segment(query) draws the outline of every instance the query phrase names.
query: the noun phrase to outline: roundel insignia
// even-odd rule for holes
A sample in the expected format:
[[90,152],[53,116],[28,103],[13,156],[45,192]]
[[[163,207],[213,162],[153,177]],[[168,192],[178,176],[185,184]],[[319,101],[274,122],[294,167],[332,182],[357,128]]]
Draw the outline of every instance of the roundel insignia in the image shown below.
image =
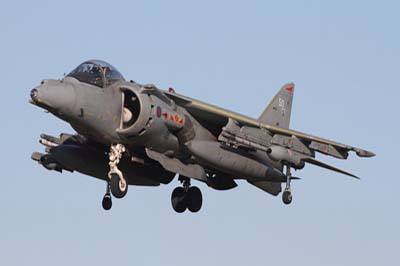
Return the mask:
[[157,106],[156,113],[157,117],[161,117],[162,115],[162,110],[160,106]]

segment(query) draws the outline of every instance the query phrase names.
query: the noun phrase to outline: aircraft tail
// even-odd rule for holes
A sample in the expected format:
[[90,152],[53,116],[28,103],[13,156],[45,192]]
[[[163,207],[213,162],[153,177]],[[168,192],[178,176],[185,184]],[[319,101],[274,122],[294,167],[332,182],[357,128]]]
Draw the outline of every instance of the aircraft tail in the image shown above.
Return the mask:
[[258,119],[259,122],[278,127],[285,128],[289,128],[291,114],[294,89],[295,86],[294,83],[285,84],[275,96]]

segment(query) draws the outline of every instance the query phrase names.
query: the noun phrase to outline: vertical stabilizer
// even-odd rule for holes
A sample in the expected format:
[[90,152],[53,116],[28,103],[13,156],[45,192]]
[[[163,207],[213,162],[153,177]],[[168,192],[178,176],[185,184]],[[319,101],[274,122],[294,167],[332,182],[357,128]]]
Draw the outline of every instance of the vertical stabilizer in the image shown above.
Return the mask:
[[259,122],[283,128],[289,128],[291,114],[293,97],[294,91],[294,87],[295,87],[293,83],[288,83],[281,88],[279,92],[278,92],[258,119]]

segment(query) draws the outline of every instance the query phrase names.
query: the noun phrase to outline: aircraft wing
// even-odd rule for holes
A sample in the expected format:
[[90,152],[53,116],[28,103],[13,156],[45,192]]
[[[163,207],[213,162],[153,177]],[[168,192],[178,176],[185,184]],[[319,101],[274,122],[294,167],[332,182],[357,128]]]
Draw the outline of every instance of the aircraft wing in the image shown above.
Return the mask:
[[372,157],[376,155],[374,153],[366,150],[318,137],[301,132],[261,123],[255,119],[212,105],[172,92],[166,92],[164,93],[177,104],[185,108],[186,109],[207,128],[212,132],[218,135],[222,129],[228,122],[229,118],[236,120],[243,125],[248,126],[267,129],[272,135],[279,135],[295,137],[308,146],[312,150],[341,159],[347,159],[348,155],[348,152],[355,152],[360,157]]

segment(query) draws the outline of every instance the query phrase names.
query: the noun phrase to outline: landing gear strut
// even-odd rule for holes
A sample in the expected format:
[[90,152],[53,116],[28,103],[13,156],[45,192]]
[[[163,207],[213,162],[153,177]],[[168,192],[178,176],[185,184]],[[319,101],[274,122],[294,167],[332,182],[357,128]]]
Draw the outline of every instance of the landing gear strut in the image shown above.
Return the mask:
[[289,205],[292,201],[291,183],[291,180],[292,178],[290,165],[286,165],[286,186],[284,191],[282,195],[282,199],[284,203],[284,204]]
[[123,154],[126,150],[125,146],[121,144],[114,144],[116,145],[111,145],[109,155],[109,164],[110,170],[108,174],[107,187],[106,192],[103,198],[102,202],[102,206],[104,210],[110,210],[112,206],[112,201],[111,194],[116,198],[123,198],[127,193],[128,188],[128,184],[118,166]]
[[124,145],[120,144],[116,144],[111,146],[109,154],[109,162],[110,170],[108,174],[110,189],[113,196],[117,198],[122,198],[127,194],[128,188],[128,184],[124,177],[122,172],[119,170],[118,165],[123,154],[126,150]]
[[186,177],[180,176],[178,180],[182,183],[182,187],[175,188],[172,194],[171,199],[172,206],[175,211],[179,213],[183,213],[187,209],[192,212],[197,212],[201,209],[202,203],[202,194],[199,188],[194,186],[192,187],[190,183],[190,179]]

